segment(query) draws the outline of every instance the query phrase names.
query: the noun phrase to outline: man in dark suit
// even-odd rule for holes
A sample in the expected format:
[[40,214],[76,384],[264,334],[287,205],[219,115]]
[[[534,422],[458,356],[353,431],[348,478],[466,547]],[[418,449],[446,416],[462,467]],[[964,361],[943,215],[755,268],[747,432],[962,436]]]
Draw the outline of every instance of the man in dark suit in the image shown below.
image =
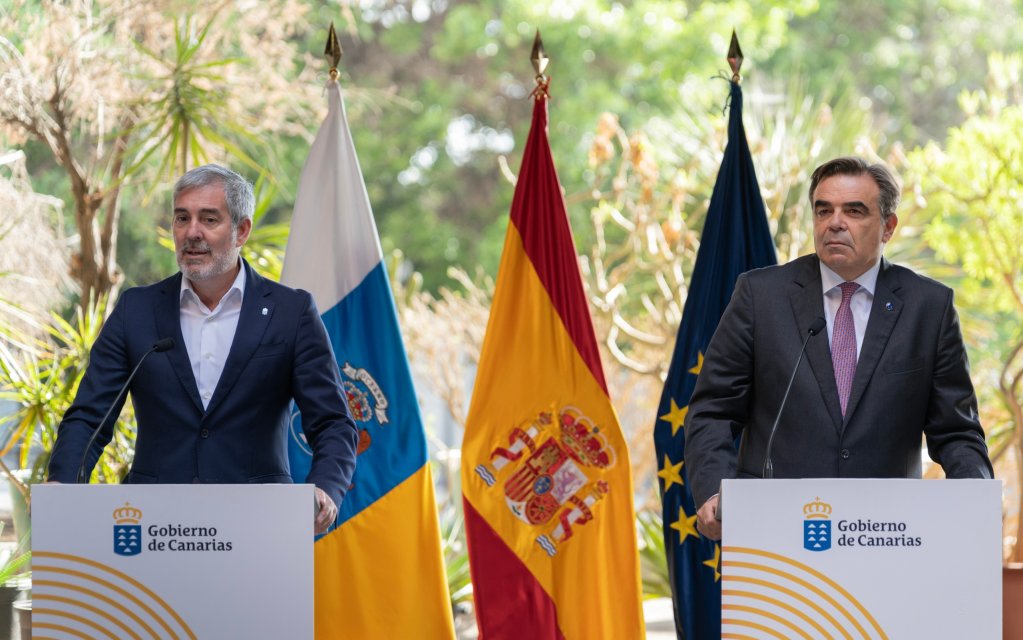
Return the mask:
[[[991,478],[992,473],[951,289],[888,261],[881,255],[896,226],[900,188],[886,167],[856,158],[838,158],[818,167],[811,177],[810,197],[813,213],[815,253],[784,265],[754,270],[741,275],[707,351],[688,410],[685,430],[687,471],[698,514],[698,530],[709,538],[720,539],[719,490],[722,479],[762,477],[770,433],[803,340],[818,317],[826,321],[827,331],[808,340],[805,361],[798,366],[789,400],[780,418],[771,451],[775,477],[883,477],[916,478],[921,477],[921,439],[925,438],[930,456],[953,478]],[[738,451],[733,442],[741,433]]]
[[[157,284],[124,291],[92,349],[90,363],[75,399],[61,423],[48,468],[51,481],[75,482],[88,442],[132,370],[157,341],[173,338],[173,348],[147,356],[130,387],[138,425],[135,456],[125,483],[291,483],[286,441],[292,398],[301,411],[304,432],[314,454],[308,481],[316,486],[316,532],[324,532],[334,520],[354,470],[358,436],[346,404],[333,351],[311,294],[265,280],[240,258],[240,250],[251,232],[254,201],[252,186],[239,174],[214,164],[193,169],[180,178],[174,189],[173,236],[180,273]],[[85,471],[89,474],[112,436],[113,419],[107,421],[87,454]]]

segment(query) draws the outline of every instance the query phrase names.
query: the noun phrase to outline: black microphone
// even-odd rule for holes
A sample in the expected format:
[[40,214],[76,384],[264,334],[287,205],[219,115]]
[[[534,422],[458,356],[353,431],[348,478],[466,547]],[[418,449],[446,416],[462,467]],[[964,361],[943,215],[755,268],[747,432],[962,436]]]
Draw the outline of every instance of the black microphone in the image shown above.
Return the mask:
[[813,321],[808,329],[806,338],[804,340],[795,365],[793,370],[774,422],[771,429],[766,449],[762,477],[765,478],[773,478],[773,465],[771,457],[771,451],[774,437],[777,429],[796,374],[807,345],[810,338],[821,332],[826,326],[825,318],[819,317]]
[[119,391],[115,399],[87,442],[77,474],[77,483],[87,483],[89,478],[85,476],[85,467],[89,452],[97,437],[113,410],[121,401],[134,377],[147,357],[154,352],[167,352],[175,346],[175,339],[167,337],[159,340],[142,356]]

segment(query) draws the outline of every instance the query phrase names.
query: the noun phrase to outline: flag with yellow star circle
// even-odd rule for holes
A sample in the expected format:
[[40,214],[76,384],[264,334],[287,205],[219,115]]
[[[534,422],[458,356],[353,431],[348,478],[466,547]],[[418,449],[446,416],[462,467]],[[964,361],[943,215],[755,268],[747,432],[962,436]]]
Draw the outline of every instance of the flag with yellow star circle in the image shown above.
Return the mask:
[[672,585],[678,638],[717,638],[721,631],[720,546],[715,542],[701,537],[696,528],[697,506],[686,484],[684,425],[690,397],[703,364],[704,353],[732,294],[736,278],[746,270],[776,264],[775,251],[742,122],[742,93],[738,83],[732,82],[728,142],[711,200],[672,358],[662,395],[654,432],[666,551]]

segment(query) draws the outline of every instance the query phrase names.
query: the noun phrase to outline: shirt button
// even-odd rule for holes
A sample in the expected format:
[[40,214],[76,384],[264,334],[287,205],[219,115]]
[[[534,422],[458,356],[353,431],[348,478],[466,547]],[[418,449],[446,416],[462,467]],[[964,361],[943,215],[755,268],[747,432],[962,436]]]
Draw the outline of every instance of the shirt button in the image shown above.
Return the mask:
[[211,393],[208,391],[204,391],[206,392],[203,392],[202,396],[204,399],[209,400],[211,396]]
[[205,439],[209,437],[209,430],[206,428],[202,428],[200,432],[200,437]]
[[844,460],[850,459],[849,458],[851,454],[849,450],[847,449],[842,449],[840,453],[841,458]]

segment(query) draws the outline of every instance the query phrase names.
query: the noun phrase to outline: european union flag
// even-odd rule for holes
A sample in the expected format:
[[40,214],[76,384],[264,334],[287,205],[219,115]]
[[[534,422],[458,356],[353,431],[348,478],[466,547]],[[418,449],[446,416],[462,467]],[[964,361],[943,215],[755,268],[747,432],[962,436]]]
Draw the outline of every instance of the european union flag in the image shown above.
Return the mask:
[[721,637],[720,545],[702,537],[696,531],[696,506],[687,485],[684,464],[685,435],[682,427],[704,354],[732,293],[737,277],[746,270],[776,264],[775,250],[742,121],[742,93],[738,82],[732,81],[728,141],[711,200],[670,367],[662,394],[654,435],[661,487],[665,543],[672,586],[677,634],[679,638],[702,639]]

